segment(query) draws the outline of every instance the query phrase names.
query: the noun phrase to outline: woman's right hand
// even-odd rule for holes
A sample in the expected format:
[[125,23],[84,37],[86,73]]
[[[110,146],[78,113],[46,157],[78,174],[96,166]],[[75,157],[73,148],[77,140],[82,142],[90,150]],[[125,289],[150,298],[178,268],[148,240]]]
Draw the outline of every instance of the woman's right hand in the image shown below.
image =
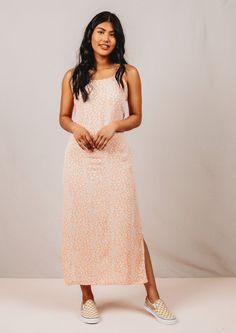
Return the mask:
[[73,135],[75,139],[78,143],[81,148],[85,150],[87,149],[93,151],[95,147],[92,136],[91,135],[87,129],[82,126],[78,124],[76,124],[73,130]]

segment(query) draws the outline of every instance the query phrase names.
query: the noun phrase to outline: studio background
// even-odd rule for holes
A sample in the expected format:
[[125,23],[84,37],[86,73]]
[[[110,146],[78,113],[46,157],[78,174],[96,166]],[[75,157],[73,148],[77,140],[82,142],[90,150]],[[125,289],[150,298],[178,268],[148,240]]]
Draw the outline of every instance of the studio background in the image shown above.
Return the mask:
[[125,133],[133,151],[136,183],[144,237],[148,245],[156,277],[184,277],[235,276],[236,196],[236,115],[235,111],[236,47],[236,1],[210,0],[183,0],[129,1],[121,2],[116,6],[107,1],[35,1],[17,1],[1,2],[0,34],[1,38],[1,90],[0,155],[1,161],[0,276],[16,278],[62,278],[61,251],[63,216],[63,187],[62,176],[64,152],[70,134],[61,128],[58,121],[61,91],[61,82],[65,71],[74,66],[85,27],[95,14],[104,10],[112,11],[120,18],[126,38],[126,61],[138,68],[142,82],[142,104],[143,120],[141,126]]

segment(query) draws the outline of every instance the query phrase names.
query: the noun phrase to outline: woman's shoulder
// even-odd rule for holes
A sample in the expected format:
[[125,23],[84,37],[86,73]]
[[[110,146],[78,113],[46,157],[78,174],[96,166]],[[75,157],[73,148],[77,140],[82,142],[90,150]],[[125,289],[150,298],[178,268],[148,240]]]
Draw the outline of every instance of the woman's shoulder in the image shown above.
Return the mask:
[[64,74],[63,79],[63,83],[67,84],[71,85],[70,86],[72,90],[72,83],[71,79],[72,81],[72,77],[74,69],[75,68],[69,68],[69,70],[68,68]]
[[63,76],[62,82],[62,86],[66,88],[66,90],[69,86],[72,94],[73,94],[72,81],[72,77],[74,68],[69,68],[71,69],[67,69]]
[[64,78],[68,79],[69,80],[70,80],[73,74],[75,68],[73,67],[74,68],[70,68],[67,70],[66,71],[64,74]]
[[135,65],[129,64],[125,64],[125,68],[127,72],[138,71],[137,67],[133,66]]
[[133,65],[129,64],[125,64],[125,78],[128,83],[132,80],[136,79],[140,77],[139,72],[139,70]]

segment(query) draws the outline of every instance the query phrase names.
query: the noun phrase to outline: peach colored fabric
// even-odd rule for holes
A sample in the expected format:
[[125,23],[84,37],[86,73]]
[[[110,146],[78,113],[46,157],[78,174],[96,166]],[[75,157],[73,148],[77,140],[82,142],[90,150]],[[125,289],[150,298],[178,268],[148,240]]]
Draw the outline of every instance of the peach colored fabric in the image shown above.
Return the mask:
[[[64,216],[62,258],[65,283],[69,285],[76,284],[101,284],[105,285],[116,284],[139,284],[148,282],[145,269],[144,248],[141,220],[138,206],[132,162],[133,158],[129,145],[123,132],[116,132],[103,150],[86,151],[82,149],[71,134],[68,141],[65,152],[63,177],[64,185]],[[80,94],[78,100],[74,99],[75,121],[81,124],[93,135],[103,126],[116,119],[123,119],[125,115],[124,109],[128,94],[128,87],[125,81],[125,90],[119,87],[114,75],[105,79],[92,80],[87,86],[90,92],[89,100],[84,103]]]

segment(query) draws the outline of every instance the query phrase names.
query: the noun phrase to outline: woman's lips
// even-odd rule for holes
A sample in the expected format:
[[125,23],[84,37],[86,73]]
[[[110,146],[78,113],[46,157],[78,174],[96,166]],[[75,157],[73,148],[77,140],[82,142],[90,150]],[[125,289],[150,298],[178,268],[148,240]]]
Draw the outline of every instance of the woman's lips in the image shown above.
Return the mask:
[[107,45],[98,45],[104,50],[110,49],[109,48],[109,46]]

